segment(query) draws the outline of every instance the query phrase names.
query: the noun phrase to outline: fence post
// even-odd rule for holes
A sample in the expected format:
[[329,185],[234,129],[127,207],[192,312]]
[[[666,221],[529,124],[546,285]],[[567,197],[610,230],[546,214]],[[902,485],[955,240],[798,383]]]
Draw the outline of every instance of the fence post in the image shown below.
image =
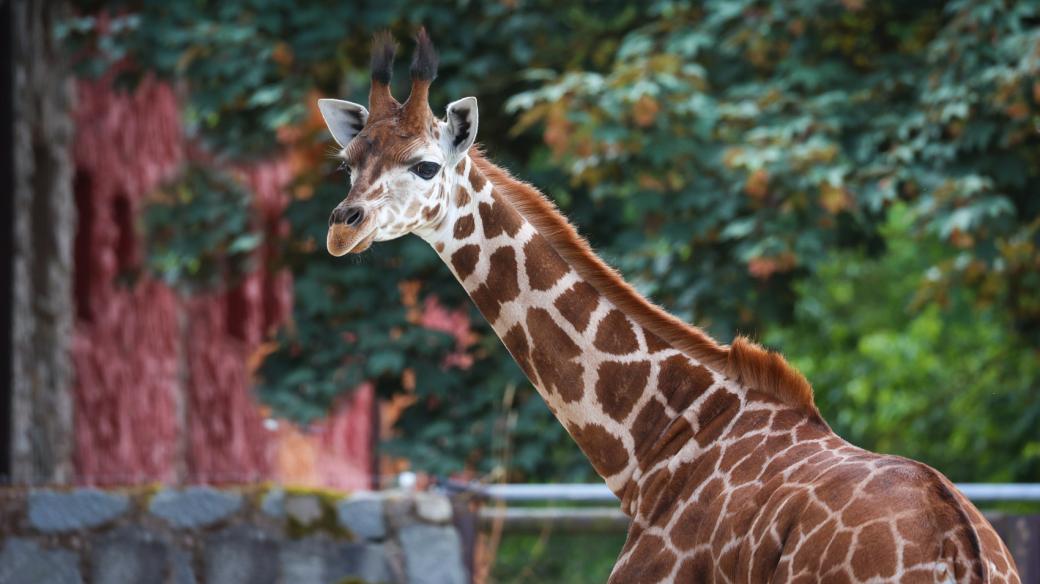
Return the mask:
[[475,563],[476,543],[479,527],[479,515],[478,511],[479,503],[472,494],[462,492],[451,495],[450,499],[453,510],[453,521],[456,529],[459,534],[463,565],[467,572],[469,583],[473,584],[475,577]]
[[1040,582],[1040,515],[1001,515],[988,517],[992,524],[1009,549],[1016,562],[1022,583],[1035,583]]

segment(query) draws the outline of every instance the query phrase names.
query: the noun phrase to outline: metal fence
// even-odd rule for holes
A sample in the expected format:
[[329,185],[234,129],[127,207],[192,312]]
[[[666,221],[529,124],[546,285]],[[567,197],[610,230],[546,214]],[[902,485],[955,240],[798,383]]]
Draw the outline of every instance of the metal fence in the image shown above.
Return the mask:
[[[616,505],[618,500],[605,484],[524,484],[462,485],[454,484],[452,489],[468,492],[488,501],[504,503],[499,505],[485,505],[479,513],[482,523],[503,522],[505,528],[514,531],[538,531],[548,528],[564,532],[621,531],[627,529],[629,520]],[[957,488],[975,503],[1015,502],[1040,502],[1040,483],[1001,484],[979,483],[958,483]],[[508,507],[508,503],[531,503],[546,502],[562,505],[550,507]],[[600,506],[573,506],[580,503],[594,503]]]
[[[618,500],[605,484],[593,483],[576,483],[574,484],[502,484],[470,487],[470,490],[492,500],[499,500],[507,502],[521,502],[544,501],[613,503]],[[1019,501],[1040,502],[1040,483],[997,484],[993,483],[957,483],[957,488],[975,503]]]
[[[621,533],[628,529],[629,519],[618,507],[618,498],[603,484],[506,484],[488,485],[451,483],[443,486],[448,490],[464,493],[485,501],[474,518],[485,526],[498,525],[508,533]],[[986,514],[1009,547],[1016,560],[1024,584],[1040,584],[1040,514],[1024,515],[991,512]],[[959,483],[956,488],[976,504],[1019,502],[1040,503],[1040,483],[1005,484]],[[550,503],[554,506],[526,506],[530,503]],[[511,502],[522,506],[510,507]]]

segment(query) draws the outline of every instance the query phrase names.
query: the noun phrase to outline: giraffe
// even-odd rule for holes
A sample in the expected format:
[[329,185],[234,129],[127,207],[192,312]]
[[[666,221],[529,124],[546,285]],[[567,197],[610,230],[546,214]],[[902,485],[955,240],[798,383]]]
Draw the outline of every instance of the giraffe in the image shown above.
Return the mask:
[[369,106],[324,98],[317,103],[352,178],[348,195],[331,213],[326,247],[333,256],[362,252],[373,243],[413,233],[429,242],[464,288],[550,408],[618,498],[632,525],[609,580],[613,583],[716,582],[1019,582],[1012,557],[987,520],[942,474],[919,462],[862,450],[837,437],[817,411],[809,382],[779,355],[741,337],[724,346],[646,300],[605,264],[542,193],[490,162],[474,143],[478,126],[477,100],[470,96],[449,104],[444,121],[435,117],[428,104],[429,87],[436,75],[437,57],[427,33],[420,28],[411,69],[411,92],[403,105],[390,94],[390,80],[396,44],[389,34],[376,35],[373,45]]

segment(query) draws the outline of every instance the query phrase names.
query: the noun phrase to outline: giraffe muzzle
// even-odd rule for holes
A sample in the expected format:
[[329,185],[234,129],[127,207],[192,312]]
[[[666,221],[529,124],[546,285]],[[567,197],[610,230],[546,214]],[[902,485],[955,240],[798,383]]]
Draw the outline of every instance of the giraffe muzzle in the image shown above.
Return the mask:
[[350,253],[359,253],[366,250],[375,238],[377,230],[371,217],[362,207],[343,207],[337,206],[330,216],[327,238],[327,249],[331,255],[338,257]]

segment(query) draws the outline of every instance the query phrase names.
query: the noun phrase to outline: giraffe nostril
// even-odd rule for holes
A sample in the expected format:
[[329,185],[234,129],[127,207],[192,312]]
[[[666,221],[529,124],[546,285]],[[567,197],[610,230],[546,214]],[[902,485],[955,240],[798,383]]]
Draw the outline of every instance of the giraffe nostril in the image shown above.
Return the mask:
[[353,208],[346,209],[345,224],[352,227],[360,223],[364,217],[364,213],[362,209],[357,207]]
[[346,208],[340,207],[336,207],[332,212],[329,219],[329,226],[336,224],[344,224],[352,227],[357,225],[364,219],[364,211],[359,207],[350,207]]

